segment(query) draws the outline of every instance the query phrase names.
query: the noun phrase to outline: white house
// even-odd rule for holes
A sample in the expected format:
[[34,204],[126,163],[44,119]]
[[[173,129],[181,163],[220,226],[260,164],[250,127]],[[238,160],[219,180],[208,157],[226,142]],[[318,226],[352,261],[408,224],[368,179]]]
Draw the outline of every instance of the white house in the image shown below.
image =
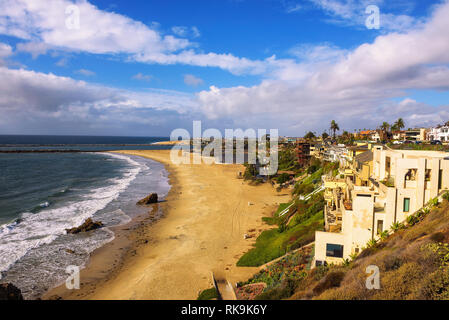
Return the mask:
[[449,126],[445,126],[441,127],[438,127],[432,128],[428,131],[427,136],[427,140],[431,141],[434,140],[438,140],[442,142],[449,141]]

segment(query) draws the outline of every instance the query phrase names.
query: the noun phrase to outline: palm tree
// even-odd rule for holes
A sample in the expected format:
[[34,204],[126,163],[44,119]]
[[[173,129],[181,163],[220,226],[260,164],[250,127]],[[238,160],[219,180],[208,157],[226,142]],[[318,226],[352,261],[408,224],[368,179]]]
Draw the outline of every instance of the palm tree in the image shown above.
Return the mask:
[[335,120],[332,120],[331,123],[330,129],[333,133],[333,137],[335,140],[336,132],[337,131],[341,130],[340,129],[338,125]]
[[394,126],[398,129],[396,130],[400,130],[405,127],[404,120],[401,118],[399,118],[394,124]]
[[389,131],[390,127],[390,126],[387,122],[383,122],[381,126],[380,127],[381,130],[385,132],[385,133]]

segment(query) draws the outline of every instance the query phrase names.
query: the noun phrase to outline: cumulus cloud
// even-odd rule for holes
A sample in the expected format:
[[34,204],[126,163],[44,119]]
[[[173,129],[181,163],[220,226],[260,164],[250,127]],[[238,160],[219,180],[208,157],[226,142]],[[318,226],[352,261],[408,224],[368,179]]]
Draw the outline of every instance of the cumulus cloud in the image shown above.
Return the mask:
[[24,43],[18,43],[16,46],[17,51],[26,52],[27,52],[31,54],[33,59],[36,59],[39,55],[43,55],[47,53],[49,46],[42,42],[28,42]]
[[[248,87],[243,86],[228,88],[211,87],[209,91],[202,91],[197,94],[202,110],[212,119],[223,117],[233,118],[240,122],[250,120],[255,123],[270,116],[273,121],[291,132],[299,128],[306,130],[324,126],[333,118],[350,127],[355,128],[363,123],[369,126],[377,126],[376,121],[387,120],[385,110],[401,108],[391,103],[391,98],[404,96],[404,92],[409,89],[449,90],[449,43],[447,39],[449,3],[437,7],[429,22],[424,25],[413,29],[406,33],[391,33],[387,35],[378,36],[373,43],[362,45],[350,52],[328,52],[330,48],[308,48],[299,52],[305,57],[300,64],[293,61],[275,62],[284,64],[282,68],[275,73],[275,77],[265,80],[259,85]],[[414,124],[419,124],[420,118],[423,122],[436,110],[433,106],[421,105],[425,113],[415,111],[412,118],[406,113],[401,117],[409,117]],[[447,106],[438,111],[441,116],[445,114]],[[322,55],[329,58],[321,59]]]
[[[357,1],[347,0],[308,0],[311,2],[317,7],[323,10],[332,18],[330,22],[339,24],[355,26],[365,26],[365,23],[368,16],[365,11],[369,5],[376,5],[381,7],[386,4],[384,0],[361,0]],[[405,31],[417,25],[420,21],[410,16],[402,14],[403,15],[397,15],[389,13],[384,13],[381,9],[380,14],[380,28],[384,31]]]
[[4,65],[5,63],[4,59],[7,58],[12,55],[13,52],[12,47],[7,44],[3,43],[0,43],[0,66]]
[[[255,74],[264,73],[266,69],[264,61],[253,61],[228,54],[195,52],[194,48],[198,45],[186,39],[170,35],[163,35],[158,30],[123,15],[101,10],[85,0],[76,1],[62,0],[41,1],[27,0],[2,0],[0,4],[0,33],[29,41],[20,45],[21,51],[27,51],[35,56],[42,53],[46,50],[62,50],[76,52],[87,52],[97,54],[126,54],[128,58],[139,62],[167,64],[185,64],[199,66],[218,67],[234,73],[249,72]],[[178,34],[188,33],[192,37],[197,37],[201,35],[198,28],[174,27],[174,31]],[[78,10],[66,10],[75,4]]]
[[13,50],[12,51],[12,47],[9,45],[4,43],[0,43],[0,58],[5,58],[11,55]]
[[196,105],[191,95],[174,91],[160,90],[131,91],[90,84],[83,81],[78,81],[71,78],[20,69],[11,69],[4,67],[0,67],[0,123],[1,133],[21,132],[26,133],[61,133],[72,134],[113,133],[114,128],[127,128],[128,131],[139,128],[141,134],[156,133],[162,125],[164,131],[171,127],[170,121],[177,125],[182,122],[186,114],[196,115]]
[[184,74],[184,82],[186,85],[193,86],[197,86],[203,84],[204,82],[201,78],[195,77],[196,76],[190,74],[186,74],[185,76]]

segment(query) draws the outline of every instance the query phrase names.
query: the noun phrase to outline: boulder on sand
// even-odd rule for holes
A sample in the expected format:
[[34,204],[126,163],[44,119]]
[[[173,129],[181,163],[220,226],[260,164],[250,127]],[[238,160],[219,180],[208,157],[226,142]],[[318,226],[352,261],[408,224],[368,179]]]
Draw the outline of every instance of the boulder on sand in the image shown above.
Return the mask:
[[85,232],[97,229],[103,227],[103,223],[99,221],[95,221],[95,222],[90,218],[89,218],[85,220],[85,221],[81,226],[69,229],[66,229],[67,234],[76,234],[81,232]]
[[158,197],[157,193],[152,193],[146,197],[142,199],[137,202],[138,205],[146,205],[156,203],[158,202]]
[[10,283],[4,283],[0,284],[0,300],[24,300],[20,289]]

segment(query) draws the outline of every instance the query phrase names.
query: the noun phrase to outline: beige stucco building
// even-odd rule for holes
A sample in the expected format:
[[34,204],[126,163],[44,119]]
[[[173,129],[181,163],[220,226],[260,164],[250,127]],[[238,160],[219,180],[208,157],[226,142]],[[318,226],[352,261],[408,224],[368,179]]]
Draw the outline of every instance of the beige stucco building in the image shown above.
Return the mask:
[[[443,152],[429,151],[387,150],[382,147],[376,147],[363,156],[365,165],[360,166],[360,162],[355,161],[352,175],[345,175],[345,179],[338,179],[323,178],[325,187],[325,232],[316,232],[315,243],[315,258],[316,266],[325,263],[340,263],[354,253],[358,253],[367,243],[371,239],[376,239],[382,231],[389,230],[393,223],[404,221],[408,215],[417,211],[426,203],[437,196],[444,190],[449,189],[449,154]],[[367,173],[369,173],[368,184],[356,185],[367,180]]]

